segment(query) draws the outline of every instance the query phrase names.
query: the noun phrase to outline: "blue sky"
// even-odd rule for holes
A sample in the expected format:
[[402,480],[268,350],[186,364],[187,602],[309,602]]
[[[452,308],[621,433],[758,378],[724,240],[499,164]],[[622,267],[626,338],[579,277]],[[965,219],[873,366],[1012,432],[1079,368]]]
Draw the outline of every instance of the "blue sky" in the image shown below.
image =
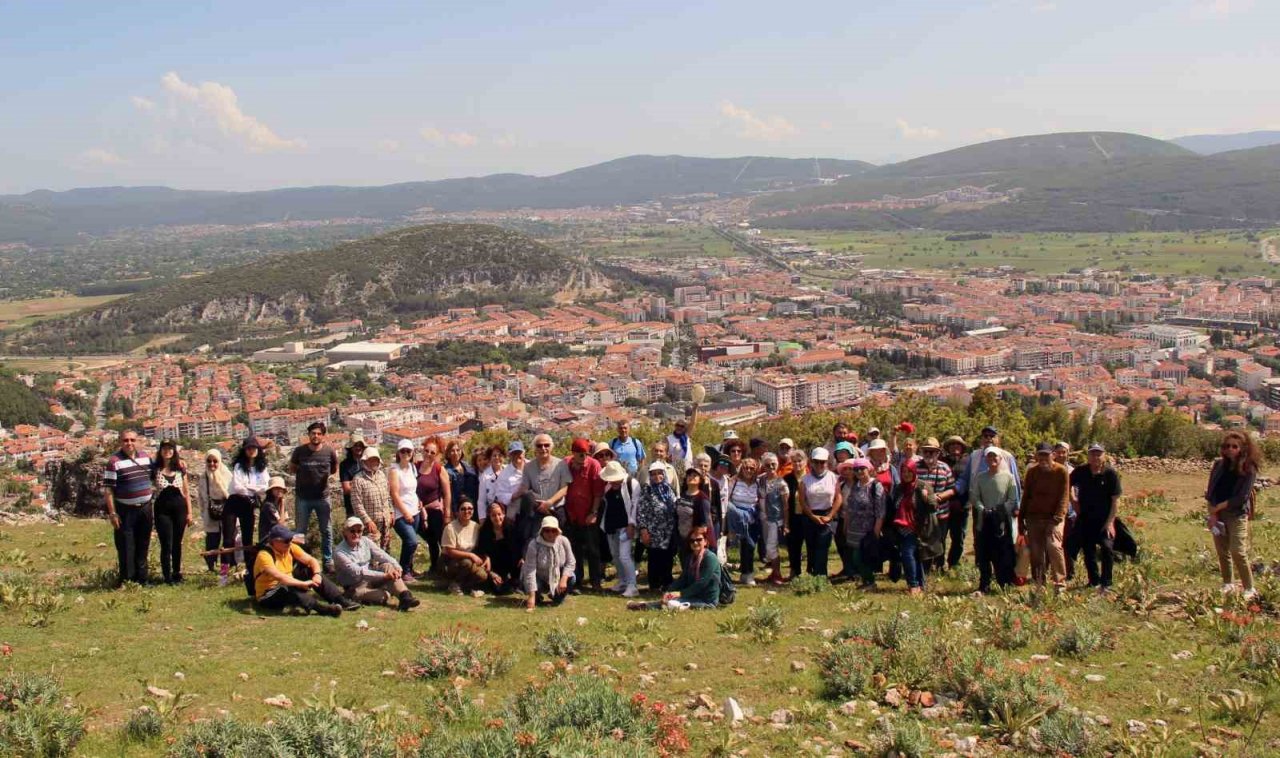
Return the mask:
[[822,156],[886,162],[998,137],[1071,130],[1117,130],[1159,136],[1280,129],[1279,3],[1272,0],[1072,0],[737,2],[359,2],[131,2],[0,2],[0,194],[81,186],[161,184],[183,188],[248,189],[319,184],[376,184],[512,171],[547,174],[630,154]]

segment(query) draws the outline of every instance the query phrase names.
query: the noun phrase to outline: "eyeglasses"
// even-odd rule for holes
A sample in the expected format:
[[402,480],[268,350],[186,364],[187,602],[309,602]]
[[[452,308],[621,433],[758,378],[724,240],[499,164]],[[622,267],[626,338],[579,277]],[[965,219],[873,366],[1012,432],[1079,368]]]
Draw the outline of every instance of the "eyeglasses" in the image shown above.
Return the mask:
[[553,446],[549,443],[538,443],[534,446],[539,449],[545,449],[550,448]]
[[430,455],[436,455],[438,454],[438,450],[432,449],[425,449],[423,454]]
[[348,533],[358,534],[363,532],[363,526],[353,526],[348,528]]

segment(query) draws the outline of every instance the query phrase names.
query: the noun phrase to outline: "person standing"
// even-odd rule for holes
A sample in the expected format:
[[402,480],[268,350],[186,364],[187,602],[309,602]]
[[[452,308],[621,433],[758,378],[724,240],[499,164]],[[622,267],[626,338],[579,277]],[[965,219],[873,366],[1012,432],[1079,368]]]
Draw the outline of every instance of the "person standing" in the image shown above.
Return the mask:
[[1093,443],[1088,449],[1086,466],[1075,469],[1070,476],[1070,487],[1075,499],[1075,508],[1078,514],[1075,528],[1083,555],[1089,586],[1098,588],[1099,592],[1106,593],[1111,588],[1114,558],[1113,545],[1115,533],[1114,523],[1122,490],[1119,474],[1107,461],[1105,449],[1100,443]]
[[380,453],[377,446],[366,448],[362,458],[362,469],[352,481],[350,493],[354,517],[363,524],[362,538],[373,540],[383,552],[389,549],[396,513],[392,505],[391,488],[386,475],[382,469]]
[[945,542],[951,510],[950,501],[956,497],[955,482],[950,467],[941,458],[942,450],[936,437],[927,437],[921,446],[916,469],[918,478],[927,485],[937,499],[938,507],[937,517],[939,521],[941,531],[937,536],[939,550],[928,560],[923,562],[924,571],[942,570],[946,564]]
[[694,451],[690,431],[696,424],[698,412],[698,403],[694,402],[692,406],[689,419],[677,419],[674,423],[673,431],[666,439],[671,462],[675,464],[681,474],[686,470],[694,465]]
[[804,567],[803,558],[805,539],[805,517],[800,507],[798,494],[800,482],[807,470],[807,457],[802,450],[794,449],[794,445],[789,438],[784,438],[779,444],[780,451],[785,450],[786,454],[779,452],[780,464],[778,475],[788,486],[788,499],[782,526],[782,533],[786,543],[789,567],[788,580],[801,576]]
[[779,462],[778,455],[766,452],[761,459],[761,470],[758,476],[760,498],[761,530],[765,559],[771,571],[766,581],[775,586],[781,586],[784,582],[780,569],[780,556],[779,547],[782,537],[784,515],[789,507],[790,491],[786,482],[779,474]]
[[958,565],[963,555],[970,518],[970,511],[968,505],[968,490],[966,474],[967,458],[967,442],[957,434],[945,439],[943,446],[943,453],[938,459],[950,469],[952,496],[947,499],[946,532],[951,544],[947,549],[945,562],[947,568],[951,569]]
[[441,550],[441,542],[446,525],[453,519],[451,483],[440,461],[441,441],[436,437],[430,437],[423,444],[423,459],[419,465],[416,492],[418,498],[421,517],[419,521],[419,534],[425,538],[428,544],[430,563],[429,571],[434,574],[439,571]]
[[843,576],[850,580],[859,579],[864,589],[875,588],[875,567],[880,561],[871,559],[869,554],[878,552],[891,491],[874,474],[874,465],[868,458],[855,458],[839,465],[842,474],[847,471],[852,473],[853,479],[841,487],[842,506],[845,530],[842,536],[847,546],[842,555],[846,556],[842,569]]
[[639,440],[630,434],[630,421],[625,419],[617,422],[617,436],[610,441],[609,445],[614,452],[619,462],[627,469],[629,474],[634,476],[644,468],[646,455],[645,447]]
[[757,481],[758,463],[754,458],[745,458],[738,467],[736,475],[730,479],[728,486],[729,507],[725,519],[726,531],[730,538],[730,546],[736,540],[739,551],[740,584],[747,586],[756,586],[757,582],[754,576],[754,560],[756,544],[755,533],[759,523],[760,493]]
[[[220,547],[222,515],[230,491],[231,479],[231,472],[223,463],[221,451],[217,447],[209,449],[205,457],[206,469],[198,475],[195,485],[197,502],[199,503],[203,530],[205,534],[205,552],[215,551]],[[210,573],[217,573],[215,555],[205,555],[205,562]]]
[[541,531],[541,522],[548,515],[555,517],[561,523],[561,538],[566,520],[564,513],[564,500],[573,477],[566,462],[553,454],[553,439],[545,433],[536,436],[533,442],[535,450],[533,459],[524,464],[521,482],[514,496],[521,503],[522,545],[535,538]]
[[684,467],[676,467],[669,458],[669,450],[668,443],[664,440],[660,440],[655,442],[650,451],[654,461],[661,462],[665,464],[667,472],[667,480],[679,496],[681,487],[681,476],[680,472]]
[[117,553],[120,584],[131,582],[146,584],[148,577],[147,561],[154,516],[151,509],[152,491],[150,476],[151,458],[138,449],[138,432],[127,429],[120,433],[118,451],[109,458],[103,472],[103,489],[108,519],[113,529],[113,537]]
[[1251,599],[1256,596],[1248,553],[1249,521],[1252,517],[1253,488],[1262,460],[1261,452],[1250,437],[1239,432],[1231,431],[1224,436],[1220,449],[1220,454],[1211,471],[1205,497],[1208,509],[1208,521],[1219,563],[1224,593],[1232,593],[1236,590],[1232,574],[1233,565],[1240,581],[1244,598]]
[[600,518],[601,500],[604,490],[600,463],[590,456],[591,442],[584,438],[577,438],[572,441],[570,456],[564,460],[572,476],[564,497],[565,515],[564,531],[570,542],[576,557],[576,580],[579,587],[584,586],[584,577],[588,576],[592,591],[600,591],[603,578],[600,551]]
[[[1074,492],[1070,492],[1068,499],[1068,508],[1064,524],[1064,533],[1063,542],[1064,548],[1065,578],[1068,583],[1074,578],[1074,565],[1079,552],[1078,538],[1074,528],[1077,518]],[[1060,440],[1054,444],[1052,455],[1054,461],[1061,464],[1067,469],[1069,478],[1075,468],[1070,461],[1071,446],[1068,442]]]
[[610,461],[602,470],[600,476],[604,484],[601,507],[600,527],[607,539],[616,570],[618,582],[613,590],[628,598],[637,597],[638,591],[632,544],[636,536],[636,512],[640,497],[640,488],[638,482],[628,474],[623,466],[616,461]]
[[980,576],[979,593],[990,593],[993,575],[1002,588],[1014,582],[1014,544],[1016,540],[1016,521],[1019,509],[1018,492],[1013,475],[1003,467],[1008,453],[990,444],[984,452],[986,464],[973,482],[968,500],[974,513],[975,554]]
[[925,583],[925,567],[940,551],[939,540],[938,501],[931,486],[917,474],[922,461],[907,458],[900,466],[899,486],[892,496],[893,526],[898,533],[898,544],[903,572],[911,595],[923,594]]
[[316,516],[319,528],[324,572],[331,573],[333,569],[332,551],[333,547],[331,506],[328,497],[329,479],[338,472],[339,460],[336,451],[325,442],[328,427],[325,423],[317,421],[307,427],[308,441],[296,447],[292,452],[288,466],[288,472],[295,475],[296,503],[295,531],[303,534],[307,532],[312,514]]
[[1066,569],[1063,548],[1063,528],[1070,496],[1069,474],[1065,466],[1053,460],[1052,445],[1043,441],[1036,450],[1035,464],[1027,469],[1023,485],[1024,496],[1021,506],[1022,531],[1029,547],[1032,579],[1038,586],[1044,586],[1048,577],[1058,591],[1064,590]]
[[350,436],[346,448],[346,454],[339,466],[339,479],[343,494],[343,504],[346,517],[350,518],[353,514],[353,509],[351,497],[352,483],[362,469],[362,458],[368,446],[362,433],[358,431],[353,431]]
[[182,546],[185,530],[192,522],[190,498],[187,486],[186,468],[180,458],[177,444],[169,439],[160,443],[156,458],[152,463],[152,477],[154,493],[154,521],[160,549],[160,559],[163,579],[166,584],[182,583]]
[[422,517],[417,492],[418,471],[414,459],[414,442],[403,438],[397,445],[395,462],[391,466],[387,475],[389,492],[394,516],[393,528],[401,541],[399,560],[403,580],[408,583],[417,580],[412,567],[418,543],[417,534],[422,528]]
[[456,508],[463,499],[475,504],[478,498],[478,490],[479,482],[477,470],[464,459],[464,452],[461,443],[457,440],[451,440],[444,446],[443,459],[444,468],[450,479],[450,486],[452,497],[451,507]]
[[[488,509],[497,499],[497,481],[506,464],[505,452],[502,446],[494,445],[485,450],[484,465],[479,470],[477,500],[477,519],[483,522],[487,520]],[[505,523],[506,528],[514,527],[514,517],[509,517],[509,523]],[[506,510],[510,503],[501,503]],[[510,490],[506,497],[510,500]]]
[[[523,517],[521,500],[517,493],[521,490],[525,468],[527,464],[525,448],[521,441],[515,440],[509,443],[506,454],[506,463],[495,477],[493,495],[490,505],[495,502],[505,508],[508,523],[507,527],[519,538],[523,531],[532,532],[532,528],[525,527],[522,522]],[[521,554],[523,555],[523,542],[521,542]]]
[[678,512],[674,490],[665,482],[666,468],[656,461],[649,468],[648,474],[649,480],[642,488],[636,519],[641,541],[647,548],[648,558],[648,581],[651,590],[665,590],[673,580],[673,566],[678,537]]
[[805,518],[806,546],[808,554],[807,571],[810,575],[826,577],[828,570],[828,558],[833,537],[835,519],[842,511],[842,501],[836,474],[830,471],[827,466],[830,453],[826,448],[818,447],[813,449],[809,457],[808,472],[802,477],[798,491],[799,507]]
[[[224,550],[235,546],[236,538],[239,537],[241,549],[254,545],[254,511],[260,506],[260,502],[270,483],[266,457],[262,449],[262,442],[255,437],[250,437],[243,443],[232,464],[230,493],[223,512],[222,543]],[[224,552],[221,558],[221,584],[228,582],[230,569],[238,564],[242,551]]]

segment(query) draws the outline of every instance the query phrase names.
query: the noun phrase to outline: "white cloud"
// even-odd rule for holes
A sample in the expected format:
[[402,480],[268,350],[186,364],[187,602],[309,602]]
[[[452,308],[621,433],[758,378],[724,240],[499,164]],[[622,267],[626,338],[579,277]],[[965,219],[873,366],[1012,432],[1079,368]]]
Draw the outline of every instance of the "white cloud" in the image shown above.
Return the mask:
[[419,133],[424,140],[438,146],[442,146],[447,143],[459,147],[467,148],[475,146],[479,142],[479,138],[470,133],[461,131],[446,133],[434,127],[423,127]]
[[900,134],[904,138],[910,140],[920,140],[927,141],[936,140],[942,137],[942,133],[937,129],[926,126],[912,126],[905,119],[899,118],[895,120]]
[[122,164],[126,161],[115,152],[109,149],[98,147],[94,147],[81,152],[78,157],[81,162],[101,166],[109,166]]
[[744,139],[774,142],[798,135],[799,131],[793,124],[781,116],[761,117],[728,101],[723,101],[720,106],[720,114],[738,122],[739,126],[738,136]]
[[1193,18],[1221,18],[1236,14],[1245,12],[1251,9],[1253,5],[1253,0],[1204,0],[1194,4],[1190,12]]
[[193,107],[198,114],[212,117],[217,128],[223,135],[236,141],[252,152],[266,152],[296,150],[305,148],[303,140],[282,138],[266,125],[241,109],[235,92],[229,86],[215,82],[201,82],[197,86],[183,81],[176,72],[168,72],[161,78],[161,83],[166,92],[172,96],[176,103]]
[[515,136],[510,134],[505,134],[494,139],[494,144],[500,148],[507,149],[515,147],[518,143],[518,142]]
[[133,105],[138,109],[142,111],[151,111],[155,109],[156,105],[154,101],[142,96],[134,95],[130,99]]

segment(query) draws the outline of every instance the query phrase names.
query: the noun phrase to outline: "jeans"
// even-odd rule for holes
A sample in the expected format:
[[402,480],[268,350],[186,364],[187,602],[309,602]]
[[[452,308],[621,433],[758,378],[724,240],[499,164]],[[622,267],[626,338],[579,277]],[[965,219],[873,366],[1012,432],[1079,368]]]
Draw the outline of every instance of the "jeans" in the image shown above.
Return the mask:
[[182,545],[186,527],[186,505],[181,497],[165,497],[155,504],[155,527],[160,547],[160,559],[162,573],[165,583],[181,581]]
[[[221,543],[221,532],[205,532],[205,538],[204,547],[206,552],[215,550],[219,548]],[[203,556],[209,572],[216,572],[216,566],[215,555]]]
[[820,525],[805,517],[804,527],[806,535],[806,546],[808,551],[807,574],[824,577],[828,575],[828,557],[834,533],[832,528],[832,524]]
[[578,584],[582,585],[584,577],[589,575],[589,580],[592,586],[598,588],[603,578],[603,569],[600,556],[599,544],[600,528],[596,525],[584,525],[565,523],[565,535],[570,542],[576,561],[575,573]]
[[417,513],[412,521],[407,520],[403,517],[397,518],[393,525],[394,530],[401,540],[401,546],[399,560],[402,571],[406,573],[413,573],[413,560],[418,544],[416,531],[421,528],[421,513]]
[[117,552],[120,583],[129,582],[145,583],[148,578],[148,558],[153,522],[151,504],[136,505],[117,505],[116,513],[120,521],[120,528],[114,530],[113,538]]
[[332,564],[332,531],[331,508],[327,498],[322,497],[315,499],[298,498],[296,502],[296,514],[295,531],[305,534],[308,530],[311,516],[314,512],[317,518],[319,528],[323,563],[327,566]]
[[958,565],[963,555],[970,514],[967,506],[963,503],[956,503],[951,506],[946,525],[946,534],[950,539],[951,543],[946,555],[946,564],[948,568],[953,568]]
[[979,590],[983,592],[989,591],[993,575],[998,583],[1003,587],[1012,583],[1014,579],[1015,555],[1011,535],[1006,532],[1001,534],[999,520],[996,516],[983,519],[982,529],[975,534],[975,556],[980,576]]
[[427,541],[429,552],[430,564],[429,569],[434,572],[438,566],[441,550],[441,541],[445,525],[442,509],[425,509],[425,516],[420,512],[415,520],[415,525],[419,535]]
[[632,557],[632,541],[625,527],[607,535],[609,546],[617,573],[619,586],[626,588],[632,588],[636,586],[636,569]]
[[1102,524],[1084,522],[1082,519],[1077,521],[1078,543],[1083,553],[1083,559],[1090,587],[1111,588],[1114,558],[1112,539],[1107,538]]
[[309,612],[315,611],[321,605],[321,598],[329,603],[340,603],[344,598],[343,590],[328,578],[322,576],[321,585],[310,589],[298,589],[281,585],[270,590],[256,601],[264,609],[281,610],[290,606],[300,607]]
[[924,569],[923,564],[918,558],[919,541],[917,535],[910,533],[900,534],[899,541],[900,557],[908,587],[913,588],[924,588]]
[[845,562],[842,567],[842,574],[850,580],[858,579],[865,585],[875,585],[875,566],[864,555],[860,546],[848,546],[845,550]]
[[564,593],[557,592],[555,586],[545,590],[539,587],[535,594],[535,604],[557,606],[561,605],[577,584],[575,577],[570,576],[566,585],[566,589]]
[[785,538],[790,570],[789,574],[792,579],[802,574],[803,564],[803,553],[805,542],[805,531],[804,527],[805,519],[804,515],[791,515],[788,530]]
[[1223,512],[1220,516],[1220,530],[1223,534],[1214,536],[1213,540],[1219,563],[1223,584],[1232,584],[1232,569],[1233,565],[1244,590],[1253,590],[1253,579],[1248,557],[1249,535],[1249,518],[1243,514],[1232,514]]
[[739,537],[740,564],[739,568],[741,577],[745,579],[752,576],[754,572],[755,545],[744,537]]
[[[243,496],[237,495],[230,497],[224,505],[221,534],[223,548],[229,548],[234,546],[238,525],[242,548],[253,545],[253,532],[254,526],[253,515],[254,501]],[[225,565],[236,565],[241,552],[224,554],[221,558],[221,563]]]
[[665,590],[673,581],[673,565],[676,550],[669,548],[658,548],[651,545],[647,547],[648,559],[648,582],[651,590]]

